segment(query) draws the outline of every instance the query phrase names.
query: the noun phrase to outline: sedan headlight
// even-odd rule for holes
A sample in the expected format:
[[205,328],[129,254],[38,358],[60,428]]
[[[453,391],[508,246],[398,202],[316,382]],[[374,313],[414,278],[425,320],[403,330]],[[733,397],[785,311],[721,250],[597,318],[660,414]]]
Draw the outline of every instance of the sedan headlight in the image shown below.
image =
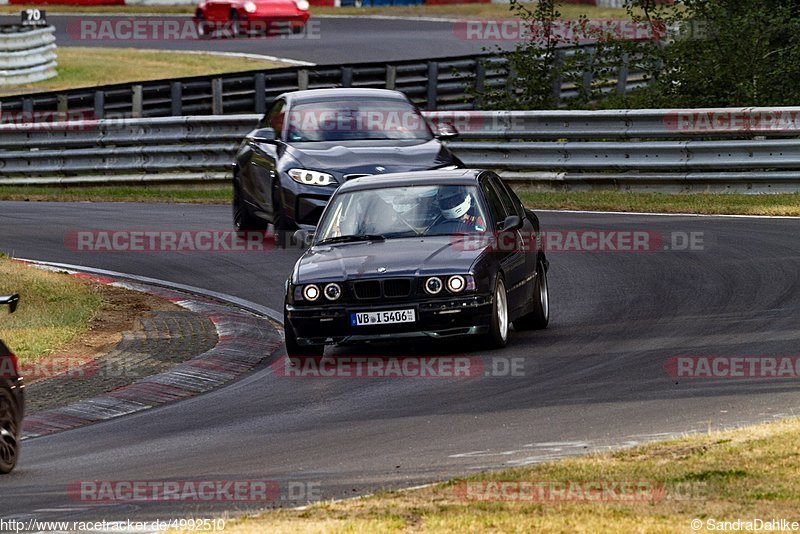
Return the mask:
[[255,12],[257,8],[255,3],[251,1],[250,1],[243,3],[243,7],[245,11],[249,13],[253,13]]
[[314,284],[310,284],[305,286],[302,293],[305,300],[313,302],[317,300],[320,296],[320,291],[318,286]]
[[308,1],[306,0],[294,0],[295,4],[299,10],[301,10],[305,11],[309,9],[310,5]]
[[443,286],[440,278],[436,277],[431,277],[426,280],[424,286],[426,292],[432,295],[435,295],[441,292]]
[[341,288],[338,284],[334,283],[330,283],[325,286],[324,290],[324,294],[327,299],[331,301],[334,301],[340,298],[342,292]]
[[337,183],[336,182],[333,176],[327,173],[317,171],[295,168],[288,171],[289,176],[296,182],[304,185],[319,186],[325,186]]

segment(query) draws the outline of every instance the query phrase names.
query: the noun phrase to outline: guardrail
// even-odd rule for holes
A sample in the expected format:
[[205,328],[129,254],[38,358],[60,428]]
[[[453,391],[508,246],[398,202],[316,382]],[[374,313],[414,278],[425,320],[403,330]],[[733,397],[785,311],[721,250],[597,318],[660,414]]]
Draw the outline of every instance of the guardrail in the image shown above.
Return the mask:
[[[478,106],[471,96],[479,92],[505,88],[510,75],[505,57],[482,55],[393,62],[377,62],[346,65],[289,67],[276,69],[112,85],[93,88],[31,94],[1,98],[0,103],[4,111],[35,113],[69,112],[97,119],[118,116],[141,118],[189,115],[263,113],[278,94],[292,90],[338,87],[383,88],[400,90],[422,109],[435,110],[473,109]],[[597,83],[603,91],[626,92],[646,85],[645,75],[624,63],[615,72],[607,74],[603,79],[593,79],[591,72],[584,75],[581,83],[586,86]],[[577,95],[579,88],[573,83],[564,83],[552,87],[555,99],[565,100]],[[577,47],[564,47],[557,53],[564,58],[580,50],[591,51],[591,44]]]
[[[449,122],[461,130],[461,139],[447,144],[468,166],[498,169],[507,180],[530,187],[598,187],[670,190],[720,190],[767,191],[800,190],[800,107],[796,108],[692,110],[525,111],[441,111],[424,113],[431,122]],[[168,182],[229,180],[231,163],[238,143],[256,124],[260,115],[251,114],[232,116],[207,116],[62,122],[48,124],[0,125],[0,184],[82,184],[122,182]]]
[[35,28],[13,25],[0,27],[0,85],[15,85],[36,82],[56,76],[56,57],[55,28],[51,26],[40,28]]

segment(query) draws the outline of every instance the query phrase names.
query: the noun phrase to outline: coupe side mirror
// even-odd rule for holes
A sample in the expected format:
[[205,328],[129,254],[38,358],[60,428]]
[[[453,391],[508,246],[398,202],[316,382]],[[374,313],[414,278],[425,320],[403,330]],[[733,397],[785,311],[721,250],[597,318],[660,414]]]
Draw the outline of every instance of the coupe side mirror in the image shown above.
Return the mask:
[[440,140],[445,141],[454,139],[460,135],[458,131],[453,125],[446,123],[439,123],[437,126],[437,130],[436,137]]
[[2,297],[0,297],[0,305],[9,305],[9,313],[13,313],[16,311],[17,305],[20,299],[19,294],[13,294],[13,295]]
[[516,215],[509,215],[505,219],[501,225],[500,230],[505,232],[508,231],[513,231],[518,229],[522,227],[522,221],[520,217]]
[[276,134],[274,128],[262,128],[254,131],[247,136],[252,141],[258,143],[274,143],[276,139]]
[[314,239],[315,233],[302,229],[298,229],[293,235],[293,241],[298,247],[302,249],[306,249],[310,246]]

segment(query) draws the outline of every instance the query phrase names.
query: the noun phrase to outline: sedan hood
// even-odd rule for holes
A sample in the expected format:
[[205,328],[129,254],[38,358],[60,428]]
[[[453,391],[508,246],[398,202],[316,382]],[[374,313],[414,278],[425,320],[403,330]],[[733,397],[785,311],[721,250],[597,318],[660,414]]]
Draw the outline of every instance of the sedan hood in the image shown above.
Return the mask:
[[293,278],[293,284],[314,282],[337,281],[364,278],[407,276],[416,276],[432,274],[467,273],[484,248],[472,246],[471,237],[449,236],[432,236],[434,237],[391,239],[384,241],[361,242],[316,246],[307,251],[297,264]]
[[[370,174],[414,171],[434,168],[454,163],[452,158],[437,139],[424,142],[394,141],[380,141],[379,145],[374,141],[349,142],[345,144],[323,143],[299,143],[289,146],[289,154],[306,168],[317,170],[326,170],[348,174]],[[375,167],[383,167],[382,170]]]

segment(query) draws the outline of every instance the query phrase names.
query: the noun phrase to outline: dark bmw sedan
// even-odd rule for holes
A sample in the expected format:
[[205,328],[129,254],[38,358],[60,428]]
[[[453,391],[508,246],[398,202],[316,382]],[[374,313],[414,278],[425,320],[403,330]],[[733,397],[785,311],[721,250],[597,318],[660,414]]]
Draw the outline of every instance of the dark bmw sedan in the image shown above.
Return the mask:
[[[18,461],[21,425],[24,413],[24,388],[22,378],[19,374],[16,357],[0,339],[0,474],[6,474],[12,471]],[[0,306],[9,305],[9,311],[14,313],[20,296],[16,295],[0,297]]]
[[338,186],[353,178],[369,175],[461,166],[461,162],[448,151],[441,141],[458,135],[452,126],[444,125],[434,133],[416,107],[400,92],[376,89],[323,89],[292,92],[279,96],[254,131],[250,132],[241,145],[235,159],[233,173],[233,217],[237,230],[261,230],[273,222],[276,232],[315,227],[326,203]]
[[311,245],[294,267],[286,286],[284,321],[287,352],[291,356],[320,356],[327,344],[390,340],[406,337],[442,338],[473,335],[482,337],[491,347],[506,346],[510,323],[517,329],[542,329],[549,323],[548,265],[539,236],[539,220],[533,212],[525,209],[516,195],[494,172],[474,170],[441,170],[359,178],[347,182],[334,193],[313,236],[301,229],[296,237]]

